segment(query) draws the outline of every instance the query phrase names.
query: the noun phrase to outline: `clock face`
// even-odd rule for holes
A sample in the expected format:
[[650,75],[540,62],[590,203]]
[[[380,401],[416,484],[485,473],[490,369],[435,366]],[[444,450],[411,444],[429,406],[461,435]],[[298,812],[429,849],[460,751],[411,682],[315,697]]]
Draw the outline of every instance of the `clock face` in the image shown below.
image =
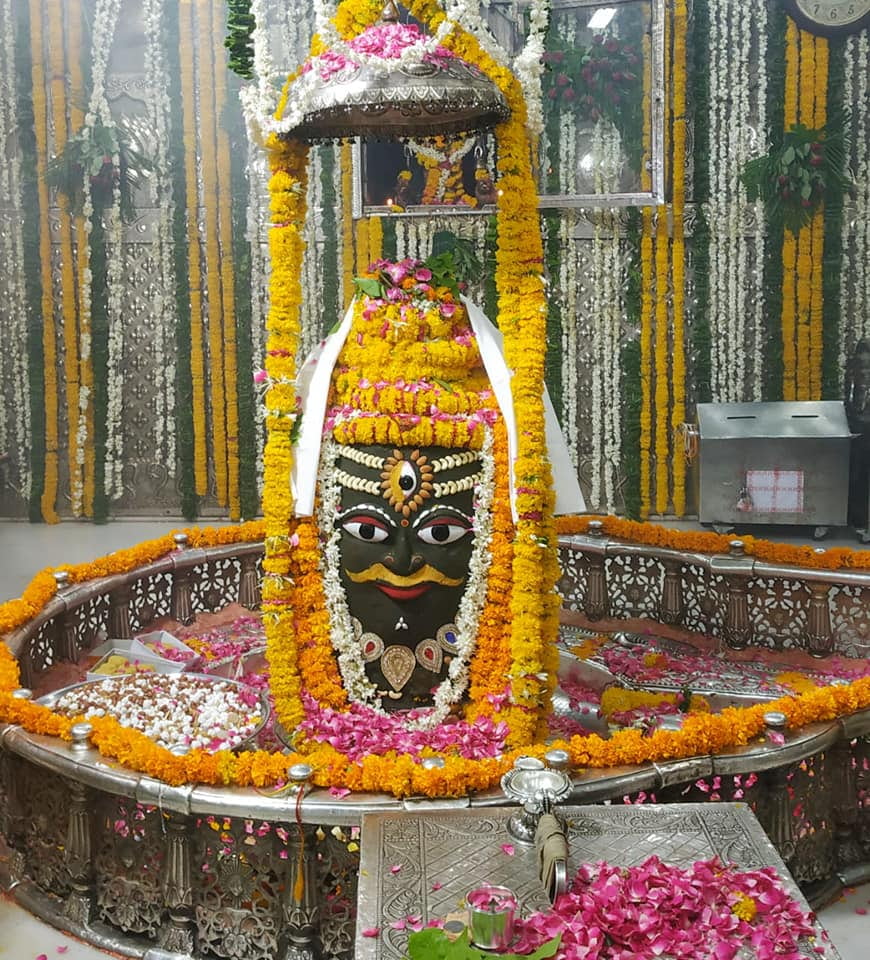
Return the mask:
[[783,0],[785,7],[799,26],[811,32],[830,36],[859,31],[870,24],[870,0]]

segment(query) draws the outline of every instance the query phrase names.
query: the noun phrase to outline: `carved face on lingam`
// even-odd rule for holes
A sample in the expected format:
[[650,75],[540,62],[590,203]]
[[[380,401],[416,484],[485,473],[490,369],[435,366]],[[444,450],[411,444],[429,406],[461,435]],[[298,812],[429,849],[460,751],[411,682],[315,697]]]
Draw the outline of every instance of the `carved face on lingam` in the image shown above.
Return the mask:
[[360,283],[363,293],[355,305],[353,322],[333,372],[320,464],[318,521],[322,537],[327,537],[324,584],[332,622],[333,645],[350,699],[379,700],[385,710],[408,709],[456,699],[467,682],[467,667],[486,591],[489,519],[494,489],[493,428],[499,417],[475,338],[455,287],[441,285],[423,265],[407,260],[399,264],[381,263]]

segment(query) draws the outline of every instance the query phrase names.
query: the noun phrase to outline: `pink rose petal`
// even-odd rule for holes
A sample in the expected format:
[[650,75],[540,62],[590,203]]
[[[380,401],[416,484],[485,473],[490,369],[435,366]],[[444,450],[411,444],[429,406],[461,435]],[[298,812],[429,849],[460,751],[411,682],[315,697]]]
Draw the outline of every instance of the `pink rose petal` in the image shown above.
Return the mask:
[[380,929],[377,927],[372,927],[361,930],[362,937],[373,938],[378,937],[380,933]]
[[438,890],[442,889],[443,884],[437,881],[432,884],[431,889],[433,892],[437,892]]
[[395,864],[390,867],[391,874],[395,875],[399,873],[402,869],[402,864]]
[[515,856],[515,849],[514,845],[509,843],[501,844],[501,850],[508,856]]
[[350,789],[346,788],[330,787],[329,791],[330,795],[339,799],[342,799],[347,796],[351,793]]

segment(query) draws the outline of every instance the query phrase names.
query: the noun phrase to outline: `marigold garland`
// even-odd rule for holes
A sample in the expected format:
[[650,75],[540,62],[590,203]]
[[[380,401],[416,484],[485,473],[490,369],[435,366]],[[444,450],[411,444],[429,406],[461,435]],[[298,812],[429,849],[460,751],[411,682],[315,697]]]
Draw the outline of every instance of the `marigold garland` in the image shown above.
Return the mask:
[[196,105],[193,72],[193,58],[188,55],[194,45],[193,28],[194,0],[179,0],[179,61],[181,69],[182,110],[184,129],[184,152],[186,199],[188,230],[188,261],[190,284],[190,358],[193,416],[194,489],[197,496],[205,496],[208,486],[206,435],[205,367],[203,329],[202,278],[202,257],[199,238],[196,154]]
[[[670,386],[669,362],[670,358],[668,284],[670,260],[670,248],[667,204],[656,207],[654,247],[655,251],[654,322],[654,373],[655,381],[654,400],[655,428],[655,474],[654,501],[656,514],[662,515],[667,512],[670,495],[669,485],[670,473],[670,427],[668,413]],[[665,181],[674,164],[670,151],[671,146],[670,127],[671,105],[669,98],[665,97],[663,105],[664,144],[663,149]],[[664,17],[664,46],[670,67],[669,81],[673,84],[673,59],[670,55],[670,43],[672,32],[671,15]]]
[[[205,242],[205,281],[208,301],[207,328],[209,347],[209,381],[211,400],[211,434],[216,500],[221,507],[228,504],[227,407],[224,352],[225,334],[223,290],[221,279],[221,253],[219,239],[220,178],[218,168],[217,130],[219,123],[217,112],[214,50],[215,34],[212,21],[212,0],[197,0],[195,20],[197,33],[196,45],[200,55],[199,112],[203,190]],[[189,227],[195,233],[196,220]]]
[[44,479],[40,503],[42,519],[50,523],[58,522],[56,503],[58,482],[58,391],[56,367],[57,357],[53,317],[54,311],[51,264],[51,234],[48,228],[49,198],[47,185],[48,131],[48,117],[45,87],[45,72],[43,10],[38,0],[30,0],[31,65],[34,129],[36,144],[36,176],[39,210],[39,244],[42,296],[41,304],[44,381],[45,448],[44,461]]
[[239,407],[237,357],[236,315],[232,196],[233,184],[229,135],[223,118],[227,108],[227,68],[225,47],[220,40],[221,30],[215,25],[213,12],[211,38],[213,45],[215,108],[217,121],[216,138],[216,151],[217,167],[220,251],[220,273],[222,301],[224,379],[227,474],[227,503],[231,520],[238,520],[241,516],[239,478],[240,469],[239,450]]
[[[57,201],[60,209],[59,227],[61,319],[64,348],[64,370],[67,425],[67,462],[73,511],[74,515],[81,515],[82,477],[78,461],[79,379],[79,337],[77,321],[75,267],[72,237],[72,223],[69,199],[62,191],[58,191]],[[62,3],[51,0],[47,9],[51,105],[52,103],[53,155],[62,154],[67,141],[66,59],[64,45],[64,17]],[[48,316],[43,321],[54,327],[54,317]]]
[[[686,375],[685,352],[685,247],[684,224],[687,116],[686,111],[686,44],[688,28],[688,16],[686,0],[675,0],[673,16],[673,157],[672,239],[671,262],[673,294],[672,302],[673,332],[670,429],[672,438],[686,419],[685,400]],[[672,469],[674,514],[684,516],[686,508],[685,472],[686,462],[679,446],[675,444]]]
[[[825,210],[823,202],[815,211],[810,228],[811,257],[812,267],[810,282],[809,327],[809,379],[807,399],[816,400],[821,399],[822,391],[823,309],[824,238]],[[824,129],[826,122],[826,98],[828,82],[828,41],[821,37],[815,37],[815,73],[813,123],[812,129]]]
[[[798,252],[797,239],[791,231],[787,230],[783,234],[782,255],[782,294],[781,325],[783,349],[783,400],[797,400],[796,385],[796,271]],[[785,90],[785,101],[783,119],[784,129],[789,131],[798,119],[798,91],[799,35],[794,21],[789,18],[787,22],[786,41]]]
[[[679,531],[655,524],[632,521],[613,516],[583,515],[557,517],[556,528],[560,536],[587,533],[591,522],[601,522],[604,533],[619,539],[655,547],[678,550],[689,553],[704,553],[715,554],[728,553],[733,536],[700,531]],[[870,569],[870,551],[860,551],[847,548],[831,548],[821,551],[811,546],[793,546],[748,536],[740,536],[746,555],[756,557],[760,560],[779,565],[825,570],[856,569]]]

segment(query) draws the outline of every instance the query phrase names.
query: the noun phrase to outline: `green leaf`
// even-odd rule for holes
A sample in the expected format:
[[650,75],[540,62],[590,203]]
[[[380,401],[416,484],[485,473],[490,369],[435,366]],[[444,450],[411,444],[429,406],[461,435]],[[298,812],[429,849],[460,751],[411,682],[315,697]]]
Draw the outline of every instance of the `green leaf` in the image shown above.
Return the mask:
[[812,192],[812,188],[810,184],[806,183],[802,186],[800,193],[803,200],[807,200],[810,199]]
[[444,960],[447,948],[451,945],[449,939],[442,929],[436,928],[428,928],[411,934],[408,940],[408,954],[409,960]]
[[792,163],[795,158],[795,151],[793,146],[787,147],[782,156],[782,162],[787,166]]
[[381,282],[373,278],[355,277],[353,281],[360,291],[366,295],[375,298],[382,298],[384,295],[384,288]]
[[489,957],[495,960],[546,960],[556,955],[561,942],[561,934],[543,944],[536,950],[529,954],[501,953],[477,948],[470,943],[467,928],[452,942],[441,928],[427,928],[411,934],[408,940],[408,960],[484,960]]

